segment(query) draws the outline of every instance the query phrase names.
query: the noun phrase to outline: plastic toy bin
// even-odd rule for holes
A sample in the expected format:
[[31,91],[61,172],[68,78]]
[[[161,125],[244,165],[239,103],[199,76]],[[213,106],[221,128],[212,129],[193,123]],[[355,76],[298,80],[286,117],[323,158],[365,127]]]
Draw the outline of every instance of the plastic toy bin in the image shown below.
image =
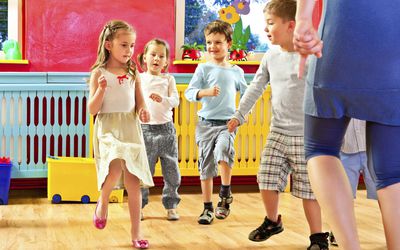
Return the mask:
[[[97,189],[97,184],[96,169],[94,159],[90,158],[64,157],[47,157],[48,169],[48,182],[47,186],[48,198],[53,203],[59,203],[62,201],[81,201],[82,203],[97,202],[100,193]],[[113,190],[110,196],[110,202],[123,202],[123,197],[124,189],[119,189],[117,190]]]
[[0,160],[0,205],[3,205],[8,204],[8,200],[10,183],[11,172],[12,164],[9,158],[3,157],[1,157]]

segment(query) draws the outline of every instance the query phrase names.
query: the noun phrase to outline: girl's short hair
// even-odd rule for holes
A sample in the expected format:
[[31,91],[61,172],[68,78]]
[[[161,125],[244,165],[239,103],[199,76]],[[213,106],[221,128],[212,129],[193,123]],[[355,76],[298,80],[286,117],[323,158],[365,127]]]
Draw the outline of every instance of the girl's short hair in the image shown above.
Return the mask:
[[210,34],[217,33],[223,34],[228,42],[232,41],[233,30],[231,25],[228,23],[224,21],[220,20],[216,20],[211,22],[205,27],[204,32],[204,33],[206,36]]

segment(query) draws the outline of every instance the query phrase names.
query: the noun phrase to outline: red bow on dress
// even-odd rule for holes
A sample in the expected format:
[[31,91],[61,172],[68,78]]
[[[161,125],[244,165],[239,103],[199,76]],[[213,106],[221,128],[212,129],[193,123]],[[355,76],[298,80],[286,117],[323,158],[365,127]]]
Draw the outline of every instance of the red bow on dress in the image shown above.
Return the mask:
[[120,86],[122,84],[124,79],[128,79],[127,75],[123,75],[121,76],[117,76],[117,78],[119,82]]

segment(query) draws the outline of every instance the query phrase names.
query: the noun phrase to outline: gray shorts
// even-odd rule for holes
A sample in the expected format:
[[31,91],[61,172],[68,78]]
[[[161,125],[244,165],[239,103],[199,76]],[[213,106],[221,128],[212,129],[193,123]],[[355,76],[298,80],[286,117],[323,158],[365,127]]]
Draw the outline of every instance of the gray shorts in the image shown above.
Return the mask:
[[228,121],[206,120],[199,120],[196,126],[196,143],[198,146],[199,154],[198,163],[198,167],[200,175],[200,180],[204,180],[218,176],[218,163],[221,161],[225,161],[229,167],[233,167],[235,151],[234,150],[234,142],[236,131],[232,133],[228,133],[226,122]]

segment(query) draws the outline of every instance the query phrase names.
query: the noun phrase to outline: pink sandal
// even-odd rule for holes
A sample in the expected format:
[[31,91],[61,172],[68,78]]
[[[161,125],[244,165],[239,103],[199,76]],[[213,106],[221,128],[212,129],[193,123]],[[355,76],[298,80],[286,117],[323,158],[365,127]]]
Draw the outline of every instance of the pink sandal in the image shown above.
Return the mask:
[[99,203],[98,201],[96,207],[93,218],[93,222],[94,226],[98,229],[104,229],[106,225],[107,221],[107,218],[108,210],[106,216],[104,219],[102,219],[96,216],[97,208]]
[[132,242],[134,247],[137,249],[147,249],[149,246],[149,242],[146,240],[133,240]]

